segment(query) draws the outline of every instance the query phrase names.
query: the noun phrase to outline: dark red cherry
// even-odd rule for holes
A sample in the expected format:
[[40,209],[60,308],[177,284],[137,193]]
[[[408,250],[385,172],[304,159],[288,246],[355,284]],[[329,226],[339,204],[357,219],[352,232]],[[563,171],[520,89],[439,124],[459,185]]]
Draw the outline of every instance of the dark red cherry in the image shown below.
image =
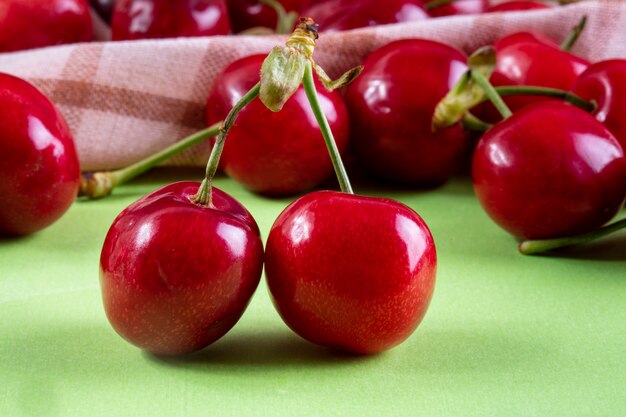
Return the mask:
[[542,102],[523,108],[485,133],[474,152],[472,175],[477,197],[489,216],[504,229],[518,238],[529,239],[543,239],[575,235],[591,231],[598,228],[615,216],[622,206],[626,197],[626,160],[623,150],[612,134],[591,115],[582,110],[562,102]]
[[[233,32],[240,32],[250,28],[263,27],[275,29],[277,24],[277,11],[257,0],[228,0],[228,10],[233,28]],[[300,13],[304,6],[309,3],[309,0],[278,0],[287,12],[293,11]]]
[[436,185],[446,180],[456,171],[465,149],[466,143],[462,129],[457,125],[435,132],[431,128],[431,122],[435,107],[467,69],[466,62],[467,57],[460,51],[444,44],[426,40],[412,39],[392,42],[371,53],[364,62],[364,71],[347,89],[346,99],[350,111],[352,127],[352,141],[358,159],[366,170],[380,178],[406,183],[425,185]]
[[[227,174],[255,192],[271,195],[282,195],[298,193],[318,185],[334,171],[321,133],[302,86],[287,102],[281,111],[276,113],[270,111],[257,99],[239,112],[237,121],[227,137],[221,160],[221,166]],[[207,102],[208,122],[212,124],[224,119],[230,110],[259,80],[259,72],[265,55],[254,55],[233,62],[215,79]],[[318,92],[325,115],[328,119],[340,152],[346,148],[349,134],[349,121],[346,107],[337,92],[328,92],[318,83]]]
[[497,12],[514,11],[531,10],[544,9],[554,7],[554,5],[544,1],[532,0],[515,0],[490,6],[487,10],[488,13]]
[[422,219],[410,208],[392,200],[354,195],[336,192],[324,191],[305,195],[286,208],[275,221],[268,238],[266,256],[266,278],[274,304],[286,324],[299,335],[314,343],[362,354],[377,353],[391,348],[408,338],[423,318],[434,290],[436,267],[436,250],[430,231]]
[[614,59],[593,64],[579,77],[572,88],[574,93],[590,100],[595,100],[598,106],[594,116],[609,129],[620,143],[622,148],[626,150],[626,60],[620,59]]
[[225,0],[181,0],[177,1],[165,0],[117,0],[112,17],[112,40],[125,40],[155,38],[187,37],[200,36],[223,35],[230,33],[230,25]]
[[63,44],[92,41],[93,37],[93,29],[88,0],[1,0],[0,5],[0,52],[7,52]]
[[328,0],[320,3],[313,2],[302,11],[302,15],[313,18],[319,25],[321,31],[335,31],[402,22],[425,20],[429,16],[422,5],[421,0],[363,0],[359,1],[347,0]]
[[112,326],[126,341],[155,354],[176,355],[192,352],[204,348],[226,334],[237,322],[245,310],[260,280],[263,262],[263,248],[256,223],[248,211],[229,195],[213,187],[212,206],[202,206],[193,203],[188,199],[197,193],[200,183],[180,182],[163,187],[132,204],[115,219],[105,239],[100,259],[100,280],[105,311]]
[[76,198],[79,184],[79,163],[71,133],[64,119],[49,99],[24,80],[0,72],[0,235],[23,235],[35,232],[50,225],[64,214]]

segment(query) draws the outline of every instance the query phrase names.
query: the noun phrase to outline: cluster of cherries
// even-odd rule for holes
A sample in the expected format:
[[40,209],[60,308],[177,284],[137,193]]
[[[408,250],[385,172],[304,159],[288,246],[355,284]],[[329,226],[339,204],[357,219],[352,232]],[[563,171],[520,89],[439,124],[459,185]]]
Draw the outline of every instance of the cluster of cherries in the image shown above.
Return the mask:
[[376,0],[132,0],[3,0],[0,30],[0,52],[13,51],[60,44],[91,41],[93,37],[93,25],[90,6],[110,25],[113,40],[222,35],[245,32],[260,33],[259,28],[287,33],[291,32],[297,16],[316,16],[317,21],[325,31],[354,29],[360,27],[421,20],[431,17],[546,8],[558,6],[559,0],[513,0],[493,6],[489,5],[489,0],[387,0],[383,2]]
[[[388,199],[354,195],[339,155],[348,151],[373,177],[427,188],[440,185],[453,175],[469,152],[472,156],[472,177],[477,196],[488,214],[507,231],[521,239],[588,239],[620,211],[626,198],[626,129],[622,96],[626,95],[626,60],[613,60],[592,64],[568,52],[569,41],[563,47],[539,34],[519,33],[500,38],[487,53],[466,54],[443,43],[418,39],[395,41],[372,52],[357,71],[349,71],[341,82],[333,81],[311,60],[317,32],[311,21],[302,20],[285,47],[275,49],[268,58],[253,55],[234,62],[221,73],[210,92],[207,109],[210,128],[193,140],[217,135],[203,183],[186,182],[167,185],[132,204],[115,219],[103,246],[100,269],[106,315],[118,333],[138,347],[160,354],[180,354],[199,350],[223,336],[239,320],[259,283],[263,266],[273,302],[287,325],[308,341],[357,353],[375,353],[391,348],[406,339],[423,319],[435,285],[436,255],[433,239],[425,223],[412,209]],[[0,147],[0,235],[30,234],[57,220],[72,203],[79,187],[79,165],[68,127],[51,102],[25,81],[0,73]],[[258,227],[251,214],[235,199],[211,185],[219,162],[225,172],[255,192],[272,195],[297,194],[318,186],[335,169],[343,192],[319,191],[304,195],[286,208],[273,224],[264,250]],[[277,113],[268,109],[272,90],[265,85],[275,72],[289,77],[276,85],[291,85]],[[132,176],[172,154],[165,152],[124,172]],[[486,130],[475,146],[464,127]],[[121,181],[113,172],[92,176],[112,185]],[[332,90],[353,80],[342,95]]]

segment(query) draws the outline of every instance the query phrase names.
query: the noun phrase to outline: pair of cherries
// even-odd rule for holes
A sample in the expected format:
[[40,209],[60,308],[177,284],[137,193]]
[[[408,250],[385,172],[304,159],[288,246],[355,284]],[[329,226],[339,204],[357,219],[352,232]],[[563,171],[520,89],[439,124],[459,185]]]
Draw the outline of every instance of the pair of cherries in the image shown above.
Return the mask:
[[[392,200],[354,195],[343,172],[338,150],[323,112],[313,79],[312,48],[317,37],[316,26],[303,19],[285,48],[275,48],[264,62],[260,81],[239,98],[226,117],[208,162],[207,175],[202,184],[185,182],[166,186],[132,204],[117,217],[107,235],[101,255],[100,274],[105,311],[115,330],[131,343],[156,354],[175,355],[196,351],[219,339],[234,325],[243,313],[259,282],[263,265],[274,305],[287,325],[302,337],[314,343],[361,354],[377,353],[389,349],[407,338],[423,318],[433,292],[436,268],[436,254],[432,235],[423,220],[410,208]],[[211,185],[225,138],[238,116],[237,127],[248,122],[245,111],[258,111],[258,107],[243,107],[259,95],[263,104],[277,111],[275,96],[292,98],[284,104],[282,111],[288,110],[290,101],[297,101],[301,82],[314,114],[326,143],[343,192],[321,191],[304,195],[286,208],[273,223],[264,251],[258,227],[252,216],[240,203]],[[265,83],[281,87],[289,85],[288,92],[279,94]],[[258,58],[252,57],[249,64],[258,74]],[[296,133],[286,139],[297,143],[301,138]],[[282,66],[283,59],[292,60],[289,66]],[[274,126],[274,134],[280,134],[281,126]],[[228,162],[228,151],[224,147],[224,158]],[[303,68],[302,74],[293,68]]]

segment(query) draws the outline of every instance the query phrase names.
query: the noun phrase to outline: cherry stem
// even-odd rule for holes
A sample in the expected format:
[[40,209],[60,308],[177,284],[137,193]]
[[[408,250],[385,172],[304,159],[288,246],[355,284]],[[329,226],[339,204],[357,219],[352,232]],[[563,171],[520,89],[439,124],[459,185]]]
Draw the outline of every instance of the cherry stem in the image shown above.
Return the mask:
[[218,167],[220,158],[222,153],[225,141],[229,131],[235,122],[240,111],[259,95],[260,89],[260,81],[246,93],[233,107],[228,114],[220,128],[215,144],[214,144],[207,164],[205,177],[197,193],[191,199],[194,203],[205,206],[212,206],[212,182]]
[[561,99],[590,113],[592,113],[597,110],[597,102],[586,100],[579,96],[568,91],[546,87],[534,86],[501,86],[495,87],[495,91],[501,96],[510,96],[527,95],[553,97]]
[[486,95],[502,116],[505,120],[506,119],[512,116],[512,112],[502,99],[500,95],[486,77],[480,72],[475,70],[471,70],[471,76],[474,81],[484,90]]
[[529,240],[522,242],[519,246],[519,251],[525,255],[532,255],[556,249],[587,243],[615,232],[626,228],[626,219],[621,220],[591,232],[575,236],[562,238],[539,240]]
[[462,122],[463,128],[466,130],[470,130],[480,132],[485,132],[490,129],[493,125],[482,120],[472,114],[468,110],[464,116]]
[[587,21],[587,16],[583,16],[577,25],[573,27],[567,38],[564,40],[560,46],[560,49],[566,52],[570,52],[578,40],[584,29],[586,25]]
[[307,60],[303,81],[303,85],[308,99],[319,126],[327,147],[341,190],[346,193],[354,194],[346,171],[344,166],[338,149],[331,129],[327,119],[322,110],[313,78],[313,74],[311,62]]
[[275,0],[259,0],[259,2],[268,6],[275,10],[277,17],[277,24],[275,30],[277,34],[288,34],[292,32],[297,16],[292,18],[289,13],[287,13],[283,5],[279,1]]
[[203,130],[199,131],[148,157],[124,168],[112,171],[94,172],[86,172],[81,174],[80,185],[78,196],[93,199],[105,197],[109,195],[113,190],[117,186],[127,182],[186,149],[205,140],[218,134],[221,125],[221,121]]
[[427,2],[424,6],[424,7],[427,11],[439,7],[447,5],[455,2],[459,0],[432,0]]

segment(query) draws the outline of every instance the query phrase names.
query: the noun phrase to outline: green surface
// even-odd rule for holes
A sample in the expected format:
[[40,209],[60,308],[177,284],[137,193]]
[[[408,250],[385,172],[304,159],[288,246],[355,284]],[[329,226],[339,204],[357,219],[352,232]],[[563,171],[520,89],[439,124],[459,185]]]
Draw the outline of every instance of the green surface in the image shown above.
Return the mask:
[[[383,192],[415,208],[430,225],[437,244],[439,259],[438,281],[430,311],[414,335],[398,348],[374,357],[351,357],[312,345],[290,332],[273,309],[263,281],[243,318],[228,335],[202,352],[184,359],[160,359],[143,353],[119,338],[106,321],[100,298],[97,273],[100,248],[111,221],[128,204],[162,184],[183,178],[200,179],[203,171],[160,171],[119,189],[106,200],[76,203],[58,223],[36,235],[16,240],[0,240],[0,416],[150,416],[452,416],[626,416],[626,232],[603,242],[559,257],[523,257],[516,252],[516,242],[489,221],[476,202],[468,180],[455,180],[439,190],[421,193],[397,189]],[[256,217],[264,236],[288,200],[267,200],[252,195],[230,180],[220,178],[216,183],[244,203]],[[356,184],[355,189],[375,194],[376,188]]]

